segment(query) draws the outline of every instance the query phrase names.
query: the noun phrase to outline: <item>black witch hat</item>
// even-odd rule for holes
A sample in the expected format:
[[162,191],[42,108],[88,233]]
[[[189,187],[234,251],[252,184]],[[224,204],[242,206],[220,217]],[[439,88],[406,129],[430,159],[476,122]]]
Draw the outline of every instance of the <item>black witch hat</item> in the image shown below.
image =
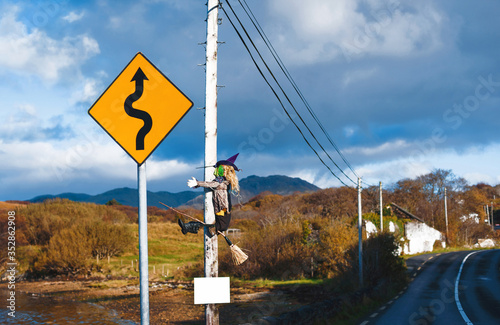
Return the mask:
[[225,160],[221,160],[217,162],[215,166],[216,168],[221,165],[225,165],[233,167],[236,171],[240,171],[239,170],[235,164],[235,161],[239,153],[238,153],[233,156]]

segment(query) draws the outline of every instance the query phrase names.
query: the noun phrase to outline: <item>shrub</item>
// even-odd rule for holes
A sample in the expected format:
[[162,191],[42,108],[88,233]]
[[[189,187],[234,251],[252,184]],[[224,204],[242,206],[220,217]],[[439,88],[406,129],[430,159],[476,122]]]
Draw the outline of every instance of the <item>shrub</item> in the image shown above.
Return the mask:
[[116,256],[122,254],[126,249],[131,247],[134,242],[134,238],[127,227],[124,225],[115,225],[99,221],[95,221],[86,224],[83,228],[83,232],[90,246],[92,257],[97,257],[100,259]]
[[46,255],[46,259],[43,268],[50,273],[74,274],[87,272],[91,255],[91,246],[88,239],[87,234],[81,227],[75,226],[69,229],[63,229],[51,238]]

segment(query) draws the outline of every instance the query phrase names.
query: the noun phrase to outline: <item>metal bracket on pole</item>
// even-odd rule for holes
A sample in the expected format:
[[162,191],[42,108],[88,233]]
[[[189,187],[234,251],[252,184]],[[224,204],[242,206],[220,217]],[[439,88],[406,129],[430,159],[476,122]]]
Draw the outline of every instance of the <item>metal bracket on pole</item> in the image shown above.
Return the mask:
[[140,267],[139,265],[140,275],[140,303],[141,325],[149,325],[149,286],[148,263],[148,242],[147,219],[147,200],[146,177],[146,164],[145,161],[142,165],[138,165],[138,184],[139,206],[138,213],[139,235],[139,259]]

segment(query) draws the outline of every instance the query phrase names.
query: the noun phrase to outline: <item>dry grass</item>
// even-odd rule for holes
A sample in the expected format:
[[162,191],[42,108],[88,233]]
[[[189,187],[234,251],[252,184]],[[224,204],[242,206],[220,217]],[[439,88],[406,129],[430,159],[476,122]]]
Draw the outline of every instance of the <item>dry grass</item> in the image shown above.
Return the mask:
[[10,211],[14,210],[19,207],[21,206],[25,206],[26,204],[19,203],[15,203],[7,202],[0,201],[0,211]]

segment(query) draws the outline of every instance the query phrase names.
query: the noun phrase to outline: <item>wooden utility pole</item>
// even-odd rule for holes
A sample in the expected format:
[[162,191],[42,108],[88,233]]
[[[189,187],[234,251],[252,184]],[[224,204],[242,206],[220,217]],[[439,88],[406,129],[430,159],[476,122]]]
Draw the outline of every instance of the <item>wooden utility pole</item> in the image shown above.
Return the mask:
[[[214,168],[209,166],[214,166],[217,161],[217,50],[218,28],[218,12],[219,0],[208,0],[207,15],[207,31],[206,54],[206,92],[205,115],[205,159],[204,164],[205,166],[204,181],[210,181],[214,179]],[[218,277],[218,247],[217,236],[209,237],[208,228],[205,227],[204,242],[204,252],[205,256],[204,267],[204,271],[205,277]],[[215,223],[215,217],[212,199],[212,191],[209,189],[205,189],[204,214],[204,223],[211,224]],[[206,324],[215,325],[219,324],[219,313],[216,304],[207,304],[205,310]]]
[[494,215],[493,202],[491,202],[491,222],[490,220],[491,224],[492,230],[494,230]]
[[495,225],[494,216],[494,201],[496,200],[496,196],[494,194],[493,201],[491,203],[491,212],[492,210],[491,216],[491,220],[492,230],[496,229],[494,228],[494,223]]
[[359,281],[360,287],[363,287],[363,266],[362,245],[362,213],[361,192],[362,191],[361,184],[361,178],[358,177],[358,239],[358,244],[359,262]]
[[445,186],[444,191],[444,204],[445,214],[446,232],[446,243],[448,246],[448,221],[447,204],[447,191]]
[[379,194],[380,212],[380,231],[383,232],[383,209],[382,192],[382,183],[380,180],[379,185]]

